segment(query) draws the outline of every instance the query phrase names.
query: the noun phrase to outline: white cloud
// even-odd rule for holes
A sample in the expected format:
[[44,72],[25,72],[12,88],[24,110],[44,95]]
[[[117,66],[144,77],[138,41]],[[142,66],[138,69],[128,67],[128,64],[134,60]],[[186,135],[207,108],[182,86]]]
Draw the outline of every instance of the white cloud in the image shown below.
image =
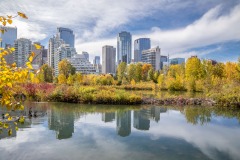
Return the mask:
[[[76,36],[76,47],[79,52],[84,50],[89,52],[92,56],[97,55],[101,55],[101,50],[102,46],[107,44],[116,46],[116,35],[105,37],[111,32],[119,32],[119,27],[129,24],[134,20],[140,20],[147,17],[153,17],[161,12],[173,12],[179,9],[183,9],[192,5],[198,5],[200,10],[207,6],[215,6],[218,4],[225,3],[224,0],[201,1],[183,0],[158,0],[147,2],[144,0],[123,0],[119,1],[103,0],[94,1],[80,0],[47,0],[37,0],[33,1],[25,0],[18,1],[12,0],[4,0],[0,2],[1,15],[12,14],[17,13],[18,10],[25,13],[29,16],[29,20],[15,19],[14,25],[18,27],[18,36],[32,39],[33,41],[42,40],[54,34],[59,26],[72,28]],[[183,53],[190,49],[232,40],[240,40],[240,5],[238,5],[228,13],[226,12],[222,15],[221,5],[211,9],[198,20],[182,28],[169,30],[162,30],[161,28],[153,26],[149,31],[143,31],[142,34],[137,34],[133,35],[133,40],[140,37],[149,37],[152,41],[152,46],[159,45],[162,49],[163,53],[168,53],[172,54],[177,53]],[[234,0],[237,4],[239,0]],[[156,26],[159,24],[156,21]]]

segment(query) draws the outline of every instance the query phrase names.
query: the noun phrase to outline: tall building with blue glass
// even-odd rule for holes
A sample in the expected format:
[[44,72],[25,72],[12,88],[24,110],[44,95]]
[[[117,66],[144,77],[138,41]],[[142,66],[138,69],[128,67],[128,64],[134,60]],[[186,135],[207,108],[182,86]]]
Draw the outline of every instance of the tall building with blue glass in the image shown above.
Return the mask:
[[127,64],[131,63],[131,59],[132,55],[131,57],[132,43],[132,36],[129,32],[123,31],[119,33],[117,39],[117,62],[118,64],[122,62],[126,62]]
[[142,57],[142,52],[143,50],[147,50],[151,48],[151,43],[149,38],[139,38],[138,40],[137,38],[134,42],[134,62],[141,62],[142,60],[141,61]]
[[61,27],[57,28],[57,34],[59,35],[60,39],[62,39],[65,43],[71,45],[69,46],[74,48],[75,44],[74,46],[75,40],[75,35],[74,35],[72,30],[67,28],[66,28]]
[[17,38],[17,28],[15,27],[6,27],[0,26],[0,28],[5,30],[4,34],[0,32],[0,39],[1,37],[0,46],[1,48],[5,48],[9,46],[13,46],[14,44],[14,42]]

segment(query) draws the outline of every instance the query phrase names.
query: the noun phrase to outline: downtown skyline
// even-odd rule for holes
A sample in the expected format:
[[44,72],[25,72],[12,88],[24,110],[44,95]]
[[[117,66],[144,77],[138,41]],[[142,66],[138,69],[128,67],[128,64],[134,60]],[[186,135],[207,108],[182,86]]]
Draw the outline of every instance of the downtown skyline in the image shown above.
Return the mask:
[[[90,55],[90,62],[96,56],[101,55],[102,46],[107,45],[117,46],[117,34],[122,31],[128,31],[133,35],[132,40],[140,38],[150,38],[152,43],[152,47],[160,46],[163,55],[170,54],[171,58],[178,57],[188,58],[192,55],[196,55],[202,58],[214,59],[218,61],[236,61],[240,54],[240,17],[240,0],[233,0],[226,2],[222,0],[215,0],[202,2],[196,1],[183,1],[179,0],[171,1],[159,0],[152,2],[138,1],[134,0],[130,1],[112,2],[106,0],[91,2],[76,0],[71,0],[67,1],[63,0],[56,2],[51,0],[43,3],[42,0],[32,2],[24,0],[18,1],[8,0],[0,1],[1,14],[10,14],[14,15],[17,11],[21,11],[27,14],[30,19],[26,20],[17,18],[12,26],[17,26],[18,30],[18,38],[28,38],[34,41],[40,41],[43,45],[47,46],[48,40],[51,36],[55,34],[57,27],[65,27],[74,30],[76,40],[75,45],[77,52],[87,51]],[[133,56],[133,46],[132,48],[132,58]]]

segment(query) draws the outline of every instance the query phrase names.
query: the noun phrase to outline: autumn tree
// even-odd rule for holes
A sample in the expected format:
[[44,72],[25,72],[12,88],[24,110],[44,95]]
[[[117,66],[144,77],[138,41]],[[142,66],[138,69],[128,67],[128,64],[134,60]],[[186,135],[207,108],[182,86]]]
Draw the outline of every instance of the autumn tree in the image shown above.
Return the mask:
[[[9,111],[21,110],[25,109],[22,103],[24,101],[25,97],[21,91],[15,89],[18,88],[21,83],[25,82],[34,78],[33,68],[31,64],[32,60],[33,62],[34,53],[30,54],[27,62],[26,63],[26,68],[20,68],[16,67],[16,63],[11,64],[7,64],[5,57],[13,52],[14,52],[14,48],[9,47],[11,48],[0,48],[0,105],[5,108]],[[0,121],[0,128],[3,128],[8,130],[8,134],[10,135],[12,134],[12,130],[13,129],[9,128],[8,121],[18,120],[18,122],[24,122],[24,118],[23,116],[17,117],[12,115],[8,113],[2,115],[4,119]],[[15,19],[18,15],[19,16],[23,18],[27,18],[27,17],[24,13],[18,12],[16,16],[0,16],[0,23],[4,26],[8,25],[7,24],[11,25],[12,23],[14,17]],[[3,27],[0,27],[0,31],[2,35],[3,34],[8,31]],[[17,122],[15,122],[16,127],[16,131],[18,129],[17,126]],[[37,45],[36,48],[38,47]]]
[[224,74],[228,82],[231,82],[237,80],[238,76],[238,67],[237,63],[229,62],[228,61],[225,65],[224,72]]
[[70,62],[66,59],[64,59],[58,63],[58,66],[59,74],[63,74],[67,79],[71,73],[71,75],[75,74],[76,70],[75,67],[72,66]]
[[136,79],[135,80],[136,82],[140,82],[142,79],[142,64],[141,63],[137,63],[136,65],[136,69],[134,70],[136,70],[135,74],[136,78],[135,76]]
[[148,76],[148,72],[152,67],[152,65],[150,64],[143,64],[142,67],[142,80],[145,81],[146,81]]
[[154,69],[151,67],[148,72],[148,75],[147,80],[152,81],[154,78]]
[[169,90],[183,90],[185,89],[184,84],[184,66],[180,65],[171,65],[169,68],[167,75],[166,81],[166,85]]
[[204,78],[204,68],[202,64],[200,59],[196,57],[192,57],[188,59],[186,63],[186,67],[185,74],[187,83],[187,87],[189,91],[194,91],[199,90],[196,88],[200,88],[200,87],[196,85],[198,84],[201,86],[202,86],[201,84],[203,83],[202,79]]
[[61,84],[66,84],[67,83],[67,79],[65,75],[61,73],[61,74],[58,75],[58,83]]
[[39,76],[41,81],[51,83],[53,82],[53,68],[52,68],[47,64],[45,64],[41,66]]
[[124,62],[122,62],[118,65],[117,70],[117,77],[119,82],[121,83],[124,77],[125,78],[126,78],[126,74],[127,64]]
[[136,78],[136,65],[134,64],[130,64],[127,68],[127,77],[129,82],[131,82],[133,79],[135,82]]

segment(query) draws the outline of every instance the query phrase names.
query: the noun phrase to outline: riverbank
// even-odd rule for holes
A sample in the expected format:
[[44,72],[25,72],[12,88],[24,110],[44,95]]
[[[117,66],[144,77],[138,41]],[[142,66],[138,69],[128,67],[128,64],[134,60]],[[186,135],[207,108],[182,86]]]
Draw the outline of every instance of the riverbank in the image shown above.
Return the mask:
[[[183,93],[177,95],[173,95],[166,91],[159,91],[155,90],[154,92],[160,93],[165,96],[159,97],[153,95],[141,94],[134,91],[125,90],[115,86],[84,86],[76,85],[72,86],[66,85],[57,85],[51,84],[45,83],[47,84],[27,84],[23,86],[24,94],[28,96],[28,100],[40,102],[44,101],[55,102],[82,103],[80,104],[103,104],[126,105],[137,105],[141,104],[164,105],[187,105],[210,106],[222,106],[229,107],[233,106],[236,107],[240,107],[240,102],[238,98],[238,95],[227,92],[229,99],[225,96],[223,97],[224,93],[220,92],[218,93],[195,97],[188,92],[190,94],[188,96],[184,96]],[[144,89],[142,92],[143,93],[147,92]],[[233,97],[229,97],[232,95]]]

